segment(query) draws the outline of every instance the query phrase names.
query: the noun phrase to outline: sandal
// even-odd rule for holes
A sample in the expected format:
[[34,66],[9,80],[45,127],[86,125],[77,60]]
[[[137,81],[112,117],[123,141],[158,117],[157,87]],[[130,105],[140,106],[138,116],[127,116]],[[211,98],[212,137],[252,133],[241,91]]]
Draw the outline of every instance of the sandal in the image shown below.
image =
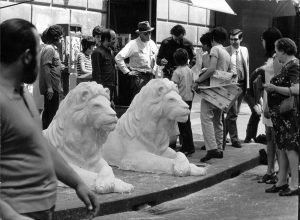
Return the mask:
[[[270,183],[275,184],[277,182],[277,177],[275,173],[271,173],[273,174],[265,174],[262,178],[262,179],[257,182],[259,183],[263,183],[272,184]],[[273,181],[275,181],[276,179],[276,182]]]
[[265,181],[266,184],[276,184],[278,180],[278,178],[274,172],[272,175],[271,173],[271,178]]

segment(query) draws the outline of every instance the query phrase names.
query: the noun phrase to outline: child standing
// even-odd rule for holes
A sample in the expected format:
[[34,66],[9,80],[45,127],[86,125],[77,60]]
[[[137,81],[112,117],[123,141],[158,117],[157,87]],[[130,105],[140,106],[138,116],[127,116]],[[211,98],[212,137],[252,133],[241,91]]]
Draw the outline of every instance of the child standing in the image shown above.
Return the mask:
[[[173,55],[175,62],[177,66],[176,70],[173,72],[172,81],[178,85],[179,93],[183,100],[189,105],[189,108],[191,111],[193,98],[194,94],[192,90],[193,80],[193,74],[192,70],[188,66],[188,52],[184,49],[180,48],[175,51]],[[187,122],[183,123],[178,122],[179,129],[182,140],[182,147],[180,151],[184,153],[187,157],[195,152],[195,147],[194,147],[192,131],[191,126],[190,117],[189,115]]]

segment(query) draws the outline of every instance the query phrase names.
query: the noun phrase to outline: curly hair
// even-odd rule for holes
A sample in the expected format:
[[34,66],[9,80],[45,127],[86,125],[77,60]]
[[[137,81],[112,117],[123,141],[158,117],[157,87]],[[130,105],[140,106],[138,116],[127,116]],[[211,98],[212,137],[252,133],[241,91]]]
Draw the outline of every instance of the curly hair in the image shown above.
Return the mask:
[[186,32],[185,28],[181,25],[176,25],[170,30],[170,34],[175,36],[178,37],[182,34],[185,35],[186,33]]
[[275,45],[278,50],[283,52],[290,56],[292,55],[296,55],[297,53],[297,47],[294,41],[289,38],[282,38],[278,39],[275,43]]
[[225,43],[225,42],[227,39],[227,32],[225,28],[221,27],[217,27],[215,28],[211,31],[212,39],[216,42],[221,44]]
[[63,30],[61,26],[59,25],[53,25],[51,26],[47,29],[46,30],[45,36],[44,36],[46,41],[48,42],[46,43],[53,43],[59,40],[59,38],[63,36]]
[[101,35],[103,31],[105,28],[99,25],[95,27],[94,28],[92,32],[92,36],[95,37],[97,35]]

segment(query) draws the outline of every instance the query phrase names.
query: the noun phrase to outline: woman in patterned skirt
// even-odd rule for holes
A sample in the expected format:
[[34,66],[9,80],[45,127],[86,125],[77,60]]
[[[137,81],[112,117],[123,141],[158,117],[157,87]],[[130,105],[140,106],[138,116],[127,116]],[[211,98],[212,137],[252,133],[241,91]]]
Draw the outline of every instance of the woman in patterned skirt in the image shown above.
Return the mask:
[[[266,189],[266,193],[274,193],[279,192],[279,196],[290,196],[299,194],[298,179],[299,148],[299,128],[296,122],[295,109],[287,113],[283,114],[279,113],[279,108],[282,101],[291,95],[295,95],[290,88],[295,84],[299,83],[299,76],[300,72],[299,67],[299,61],[295,56],[297,52],[296,44],[290,38],[281,38],[275,42],[276,55],[283,66],[280,73],[272,78],[269,84],[263,85],[268,93],[268,103],[274,130],[275,132],[275,138],[279,151],[279,165],[278,182],[270,188]],[[288,172],[289,167],[291,171],[291,177],[289,186],[287,182]]]

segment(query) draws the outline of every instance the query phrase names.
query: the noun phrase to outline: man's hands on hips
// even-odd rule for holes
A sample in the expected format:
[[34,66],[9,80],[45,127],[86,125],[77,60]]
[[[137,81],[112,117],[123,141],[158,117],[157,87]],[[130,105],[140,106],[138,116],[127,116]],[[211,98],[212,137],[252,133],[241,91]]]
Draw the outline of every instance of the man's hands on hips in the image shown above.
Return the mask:
[[261,115],[262,111],[262,109],[260,105],[258,104],[256,104],[253,108],[257,115]]
[[127,74],[131,76],[134,76],[138,74],[138,72],[134,70],[132,70],[127,73]]
[[47,99],[51,100],[53,96],[54,92],[52,88],[51,87],[47,89]]
[[163,66],[169,63],[168,62],[164,57],[162,60],[161,58],[161,65]]

